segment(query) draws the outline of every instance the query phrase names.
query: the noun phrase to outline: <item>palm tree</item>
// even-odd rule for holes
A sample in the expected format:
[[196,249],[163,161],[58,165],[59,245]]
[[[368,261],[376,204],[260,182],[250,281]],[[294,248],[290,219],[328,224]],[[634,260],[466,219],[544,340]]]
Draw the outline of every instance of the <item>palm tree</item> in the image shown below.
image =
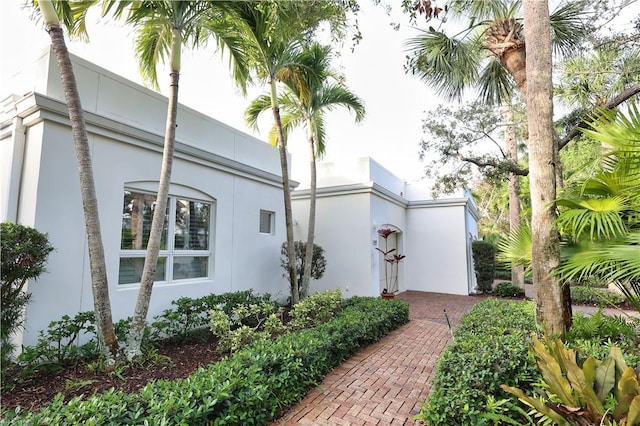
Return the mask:
[[[248,64],[259,81],[266,83],[269,88],[270,107],[273,114],[282,173],[286,232],[287,252],[288,259],[295,259],[295,244],[293,232],[293,223],[286,141],[283,130],[278,101],[277,81],[296,81],[302,96],[306,99],[309,95],[309,90],[301,79],[303,66],[300,61],[303,40],[310,35],[320,22],[329,17],[324,9],[309,8],[306,3],[273,1],[271,2],[235,2],[238,25],[235,29],[245,37],[244,51],[250,56]],[[299,300],[299,286],[294,262],[289,262],[289,273],[291,288],[291,303],[296,304]],[[309,5],[322,5],[321,1]]]
[[66,45],[58,13],[62,14],[66,26],[72,33],[75,31],[82,35],[85,26],[78,26],[76,21],[70,18],[68,5],[64,2],[56,2],[55,7],[51,0],[38,0],[38,7],[45,23],[46,29],[50,36],[60,72],[65,94],[79,169],[81,194],[85,219],[85,227],[87,236],[94,306],[97,323],[97,332],[100,342],[106,350],[107,364],[112,364],[117,355],[118,344],[113,325],[105,260],[99,218],[99,212],[93,175],[92,162],[83,111],[73,68]]
[[157,88],[157,67],[160,62],[168,61],[170,68],[170,86],[162,163],[158,189],[141,282],[130,331],[127,340],[127,358],[131,359],[140,353],[141,344],[152,291],[165,220],[173,160],[177,114],[179,80],[181,69],[181,55],[183,43],[188,43],[193,48],[204,45],[212,34],[220,47],[229,47],[235,76],[246,76],[245,60],[237,47],[241,40],[239,34],[228,30],[228,22],[227,4],[223,2],[197,1],[159,1],[147,2],[110,0],[104,4],[103,16],[112,13],[115,18],[125,18],[127,23],[137,27],[136,52],[142,76]]
[[[278,102],[284,113],[281,118],[285,139],[293,128],[304,125],[307,130],[307,139],[309,150],[310,178],[310,203],[307,242],[305,247],[304,272],[299,288],[300,298],[306,295],[311,275],[315,226],[316,206],[316,160],[324,154],[326,145],[324,112],[340,107],[344,107],[354,112],[356,122],[360,122],[364,117],[365,111],[363,102],[345,86],[342,78],[331,69],[332,52],[330,47],[314,43],[304,49],[300,58],[303,71],[303,87],[297,84],[298,80],[285,80],[285,92],[279,97]],[[262,95],[253,101],[247,109],[245,114],[248,124],[256,129],[259,115],[270,107],[270,96]],[[304,97],[303,90],[308,90],[308,95]],[[271,135],[274,140],[276,134],[272,131]]]
[[[527,96],[526,44],[524,34],[527,30],[519,16],[521,1],[488,1],[454,2],[448,10],[455,17],[470,17],[469,27],[453,37],[431,27],[418,36],[409,40],[407,44],[414,52],[409,64],[411,70],[440,94],[449,100],[460,99],[468,89],[475,88],[480,99],[489,104],[504,103],[510,101],[515,86],[522,96]],[[584,37],[586,30],[580,19],[584,5],[579,2],[570,2],[561,6],[550,16],[546,14],[549,24],[549,33],[553,35],[554,48],[558,54],[565,54],[579,48],[580,42]],[[565,328],[570,327],[570,298],[566,290],[561,297],[563,301],[561,311],[565,319]],[[557,146],[559,139],[552,128],[554,147],[550,154],[558,168],[553,170],[559,175],[559,156]],[[534,276],[548,284],[552,276],[535,272],[543,264],[536,262],[534,266]],[[550,237],[549,229],[538,226],[539,217],[532,222],[534,226],[533,239],[536,240],[538,231],[545,232]],[[546,200],[555,199],[556,175],[553,182],[553,197]],[[534,143],[528,149],[541,153]],[[544,223],[553,224],[553,219],[545,218]],[[551,188],[546,188],[546,197],[551,194]],[[530,39],[538,39],[539,34],[533,34]],[[541,292],[550,303],[547,292]],[[544,301],[539,309],[546,309]],[[552,264],[560,261],[548,259]],[[530,136],[530,141],[540,142]],[[539,215],[544,210],[536,209]],[[532,191],[538,191],[532,184]],[[537,163],[532,162],[534,169]],[[536,130],[544,131],[542,127]]]

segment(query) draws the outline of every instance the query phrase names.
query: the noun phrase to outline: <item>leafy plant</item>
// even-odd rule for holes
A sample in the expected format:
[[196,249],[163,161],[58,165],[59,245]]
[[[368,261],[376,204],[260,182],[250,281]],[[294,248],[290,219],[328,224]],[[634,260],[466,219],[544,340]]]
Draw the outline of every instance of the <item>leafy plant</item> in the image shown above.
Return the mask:
[[311,327],[323,322],[325,322],[332,318],[343,306],[342,292],[339,289],[337,290],[331,290],[311,295],[306,298],[296,305],[293,306],[290,312],[291,320],[290,326],[294,328],[302,328]]
[[524,289],[520,288],[521,287],[516,286],[509,282],[499,282],[493,290],[494,294],[501,297],[524,297],[525,293]]
[[[60,368],[66,363],[81,358],[92,358],[99,354],[96,332],[94,311],[78,312],[73,318],[65,314],[60,320],[51,322],[46,330],[40,331],[37,344],[32,347],[24,347],[23,351],[18,357],[18,362],[27,369],[40,369],[44,367],[55,370]],[[78,342],[83,335],[89,335],[88,341],[82,344]]]
[[516,396],[526,404],[558,425],[595,424],[627,426],[636,425],[640,420],[640,392],[639,377],[632,367],[627,366],[619,349],[615,346],[611,348],[609,357],[601,361],[590,357],[580,365],[576,362],[576,355],[574,351],[566,348],[560,340],[545,339],[545,345],[534,337],[533,342],[533,350],[539,370],[543,377],[547,397],[541,398],[528,396],[520,389],[512,386],[502,385],[504,390]]
[[2,243],[0,245],[1,293],[0,313],[0,362],[2,366],[0,370],[0,379],[4,377],[5,366],[9,364],[14,348],[11,342],[11,337],[19,330],[23,323],[23,311],[30,298],[30,293],[23,291],[25,284],[30,280],[36,280],[45,270],[46,261],[53,248],[49,243],[47,234],[42,233],[33,228],[4,221],[0,226]]
[[[264,339],[271,337],[271,333],[282,330],[282,327],[278,327],[276,323],[281,321],[275,314],[275,309],[272,303],[264,302],[260,304],[238,305],[229,315],[224,312],[221,307],[216,307],[210,311],[210,331],[219,339],[218,346],[218,352],[228,352],[233,353],[246,346],[255,340]],[[262,326],[268,321],[269,328],[267,330]]]
[[[311,269],[311,278],[318,280],[323,276],[326,269],[326,259],[324,255],[324,249],[320,246],[314,243],[313,248],[312,262]],[[302,284],[302,278],[304,273],[305,263],[305,257],[306,243],[302,241],[295,241],[294,245],[296,258],[295,269],[298,279],[298,283]],[[289,259],[287,249],[287,243],[283,242],[281,249],[281,265],[285,272],[283,276],[290,281],[289,270]],[[300,299],[303,299],[308,294],[308,288],[303,288],[300,285],[299,292]]]

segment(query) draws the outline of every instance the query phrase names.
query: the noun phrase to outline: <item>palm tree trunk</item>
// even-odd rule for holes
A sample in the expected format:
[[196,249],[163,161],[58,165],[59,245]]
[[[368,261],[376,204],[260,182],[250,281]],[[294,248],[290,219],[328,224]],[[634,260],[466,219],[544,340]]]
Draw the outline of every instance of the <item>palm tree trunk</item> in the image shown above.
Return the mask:
[[96,316],[99,342],[104,347],[108,365],[113,364],[118,350],[118,344],[113,325],[105,260],[102,240],[98,206],[93,175],[92,162],[84,116],[75,76],[58,17],[50,1],[40,0],[39,6],[49,34],[59,67],[70,119],[80,178],[80,184],[87,236],[94,308]]
[[[510,232],[513,233],[520,229],[521,223],[520,213],[521,215],[519,191],[520,193],[519,176],[510,172],[508,183],[509,205],[509,216]],[[514,118],[513,110],[510,103],[503,104],[503,113],[507,126],[505,130],[505,144],[508,158],[513,164],[517,164],[518,160],[518,154],[517,143],[515,135]],[[524,289],[524,266],[520,266],[513,265],[511,271],[511,278],[512,284]]]
[[293,223],[291,201],[291,195],[286,146],[279,109],[277,101],[276,79],[272,76],[269,81],[272,109],[278,137],[278,147],[280,156],[283,184],[287,246],[287,253],[289,260],[289,271],[291,290],[291,302],[293,306],[299,302],[299,291],[296,267],[295,243],[293,233]]
[[303,295],[307,294],[311,276],[313,257],[316,209],[317,176],[316,165],[315,142],[312,131],[313,127],[310,119],[307,119],[308,139],[309,146],[310,178],[310,197],[307,242],[305,251],[304,268],[301,286]]
[[554,140],[552,87],[552,60],[549,11],[547,2],[536,0],[524,0],[525,39],[537,41],[526,45],[527,92],[526,97],[529,132],[529,144],[532,216],[532,261],[537,322],[542,326],[547,334],[564,336],[566,331],[563,320],[563,296],[561,286],[551,273],[559,263],[558,233],[554,225],[555,216],[556,180],[554,161]]
[[[172,37],[170,85],[163,154],[158,191],[154,209],[151,228],[139,291],[135,307],[133,319],[127,340],[126,356],[129,361],[141,354],[141,347],[156,271],[165,219],[175,145],[175,135],[176,131],[180,66],[181,35],[179,30],[174,28]],[[168,234],[167,239],[172,238]]]

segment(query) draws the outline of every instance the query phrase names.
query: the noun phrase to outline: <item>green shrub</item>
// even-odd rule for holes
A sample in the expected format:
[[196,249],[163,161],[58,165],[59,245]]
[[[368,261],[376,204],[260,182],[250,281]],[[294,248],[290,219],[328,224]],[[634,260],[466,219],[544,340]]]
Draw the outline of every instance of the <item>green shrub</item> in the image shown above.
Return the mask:
[[271,301],[271,295],[267,293],[259,295],[255,294],[251,290],[220,294],[212,294],[196,299],[184,297],[171,302],[174,308],[165,310],[162,314],[155,317],[151,325],[150,336],[151,340],[159,340],[167,338],[178,341],[184,341],[196,335],[204,336],[208,334],[209,320],[209,312],[213,309],[220,309],[229,316],[237,306],[246,306],[268,302],[275,306],[275,302]]
[[485,293],[491,292],[495,276],[495,259],[496,249],[492,244],[482,241],[473,241],[472,246],[473,258],[478,288]]
[[23,311],[30,298],[30,293],[22,291],[28,280],[36,280],[45,270],[46,261],[53,248],[49,243],[47,234],[42,233],[33,228],[4,221],[0,226],[1,241],[0,248],[1,292],[0,313],[0,382],[4,378],[5,366],[9,364],[14,351],[11,338],[23,326]]
[[591,287],[575,286],[571,286],[571,298],[573,303],[589,305],[594,305],[602,307],[614,305],[619,305],[625,301],[624,295],[611,291],[606,288]]
[[[432,384],[432,390],[417,419],[422,420],[428,425],[479,425],[485,421],[488,396],[501,399],[507,398],[507,394],[499,386],[506,383],[512,386],[526,387],[539,379],[535,363],[529,352],[529,335],[536,330],[532,303],[487,299],[475,305],[462,319],[455,333],[455,339],[447,348],[438,362]],[[511,416],[520,416],[522,412],[515,409]]]
[[[45,367],[49,370],[57,370],[67,363],[80,358],[92,358],[99,354],[97,343],[95,320],[95,315],[93,311],[79,312],[72,318],[65,314],[60,320],[50,322],[48,328],[39,332],[39,338],[37,344],[32,347],[26,346],[18,357],[18,361],[26,370],[34,370]],[[90,338],[86,343],[79,345],[80,335],[89,334]]]
[[160,381],[148,384],[137,393],[129,395],[113,390],[86,398],[75,398],[65,402],[61,395],[37,413],[6,413],[2,424],[21,425],[101,424],[154,424],[268,425],[284,408],[301,400],[310,387],[314,386],[326,373],[363,346],[372,342],[409,320],[408,304],[399,300],[389,301],[371,298],[355,298],[346,303],[345,309],[328,322],[313,328],[282,335],[272,340],[259,340],[233,355],[194,373],[186,379],[174,381]]
[[221,307],[216,307],[210,311],[210,329],[213,335],[219,338],[217,350],[222,353],[235,352],[241,348],[256,340],[269,338],[274,333],[280,332],[284,327],[279,318],[275,314],[275,308],[271,302],[263,302],[259,304],[251,304],[247,306],[241,305],[237,306],[230,314],[226,314]]
[[509,282],[499,282],[493,290],[494,294],[500,297],[521,297],[525,296],[525,290]]
[[313,326],[320,323],[328,321],[342,306],[343,302],[341,290],[330,290],[323,292],[317,293],[307,297],[292,307],[290,312],[291,320],[290,327],[299,328],[305,328]]

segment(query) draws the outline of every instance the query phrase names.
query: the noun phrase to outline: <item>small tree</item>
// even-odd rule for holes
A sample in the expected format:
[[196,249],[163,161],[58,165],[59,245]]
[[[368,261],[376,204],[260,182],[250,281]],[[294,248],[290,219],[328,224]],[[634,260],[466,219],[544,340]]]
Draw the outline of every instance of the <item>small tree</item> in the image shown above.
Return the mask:
[[1,318],[0,349],[2,366],[4,367],[12,355],[14,348],[10,341],[12,335],[16,333],[23,324],[23,311],[30,298],[30,294],[22,290],[28,280],[34,280],[43,273],[47,257],[54,248],[49,244],[47,234],[40,233],[36,229],[4,221],[1,225]]
[[[326,267],[326,260],[324,256],[324,249],[315,243],[313,246],[313,253],[311,269],[311,278],[316,279],[320,279],[324,274]],[[302,241],[295,241],[295,251],[296,257],[295,268],[299,284],[303,281],[301,279],[304,272],[305,262],[306,243]],[[292,281],[289,272],[289,259],[286,241],[281,246],[281,265],[285,271],[283,275],[290,283],[291,291],[293,291]],[[303,287],[301,285],[298,290],[300,299],[304,298],[308,292],[308,286]]]

